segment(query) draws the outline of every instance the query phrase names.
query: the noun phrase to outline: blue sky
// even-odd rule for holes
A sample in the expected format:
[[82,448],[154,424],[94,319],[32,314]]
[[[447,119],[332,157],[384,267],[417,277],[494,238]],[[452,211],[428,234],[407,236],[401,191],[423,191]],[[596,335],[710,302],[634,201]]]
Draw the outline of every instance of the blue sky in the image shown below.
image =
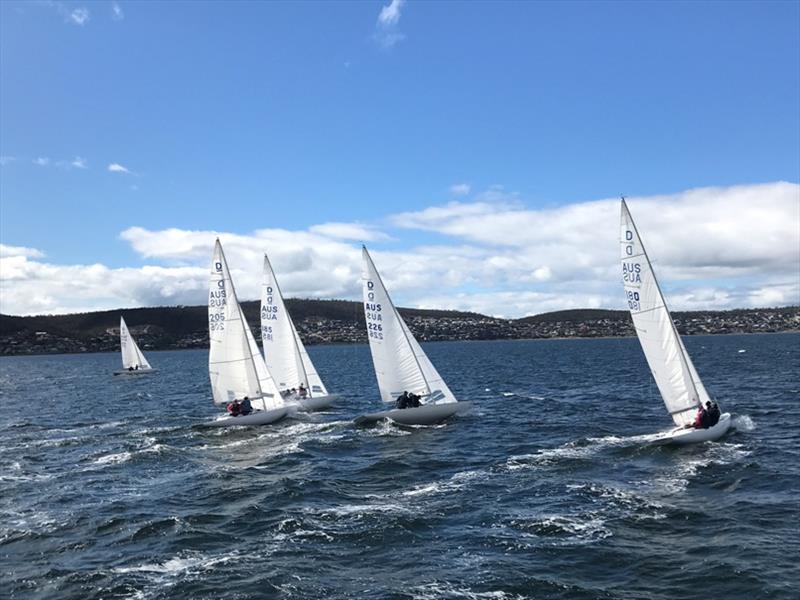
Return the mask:
[[[383,232],[370,241],[387,252],[411,254],[422,245],[463,246],[467,238],[436,228],[399,226],[397,216],[457,201],[466,207],[477,202],[532,211],[553,210],[625,194],[645,199],[699,189],[800,181],[800,2],[579,3],[385,2],[278,3],[274,2],[1,2],[0,13],[0,240],[5,246],[32,249],[25,257],[57,268],[98,263],[112,270],[195,264],[173,252],[145,254],[125,231],[209,231],[243,235],[270,228],[301,232],[325,223],[356,223]],[[169,302],[163,295],[130,298],[132,303]],[[61,311],[68,306],[56,298],[42,309]],[[784,201],[794,219],[795,187]],[[458,289],[476,293],[481,285],[461,283]],[[7,299],[13,284],[3,283]]]

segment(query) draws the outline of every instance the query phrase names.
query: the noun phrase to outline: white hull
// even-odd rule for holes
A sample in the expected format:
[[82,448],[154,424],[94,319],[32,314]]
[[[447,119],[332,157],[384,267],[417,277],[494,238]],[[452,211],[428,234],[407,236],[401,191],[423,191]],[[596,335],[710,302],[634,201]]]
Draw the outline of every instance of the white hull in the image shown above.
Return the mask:
[[132,370],[123,369],[125,370],[114,371],[113,376],[124,375],[141,375],[150,374],[154,373],[158,371],[158,369],[146,369]]
[[294,408],[294,410],[301,412],[311,412],[328,408],[336,401],[340,399],[340,396],[333,394],[303,399],[294,399],[288,400],[288,404]]
[[450,402],[452,403],[430,404],[414,408],[400,409],[395,409],[362,415],[354,420],[356,425],[363,425],[377,422],[384,419],[389,419],[397,423],[407,425],[429,425],[436,424],[458,413],[466,412],[471,406],[472,402]]
[[224,427],[247,426],[254,426],[268,424],[276,422],[283,418],[288,414],[288,407],[281,407],[276,409],[265,411],[255,411],[250,415],[234,417],[230,416],[222,418],[202,424],[203,427]]
[[659,435],[653,442],[657,444],[671,444],[682,445],[694,443],[698,443],[717,440],[727,433],[731,425],[731,417],[730,413],[723,413],[720,417],[719,422],[714,426],[707,429],[683,428],[677,428]]

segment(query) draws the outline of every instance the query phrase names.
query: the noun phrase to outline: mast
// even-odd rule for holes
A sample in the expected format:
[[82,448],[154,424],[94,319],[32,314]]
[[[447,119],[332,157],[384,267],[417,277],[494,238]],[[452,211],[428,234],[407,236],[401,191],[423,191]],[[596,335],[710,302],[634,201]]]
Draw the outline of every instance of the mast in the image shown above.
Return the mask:
[[[687,368],[695,402],[694,406],[702,405],[700,399],[696,384],[693,375],[689,366],[690,362],[687,355],[680,336],[676,328],[656,275],[642,239],[639,233],[634,220],[629,210],[623,195],[622,203],[641,247],[643,256],[647,263],[651,273],[661,302],[669,318],[672,330],[678,342],[679,351],[682,361]],[[684,412],[682,410],[677,412]]]
[[[230,284],[232,295],[236,305],[240,322],[245,338],[249,342],[248,335],[253,336],[246,323],[244,315],[238,300],[238,295],[236,294],[234,282],[221,244],[218,237],[216,241],[220,249],[220,256],[225,268],[225,272],[228,276]],[[256,374],[255,379],[259,397],[262,401],[263,411],[267,411],[264,394],[261,385],[260,379]],[[247,347],[250,357],[251,362],[255,364],[255,359],[253,355],[251,343],[247,343]]]
[[380,274],[373,262],[365,245],[362,245],[362,249],[372,268],[372,272],[374,272],[387,298],[398,321],[405,340],[410,349],[418,370],[425,384],[427,391],[427,395],[431,395],[431,389],[424,371],[419,361],[419,359],[408,337],[408,333],[401,317],[390,296],[386,287],[383,282]]
[[265,269],[269,269],[271,276],[271,281],[274,285],[282,304],[285,317],[288,322],[290,331],[292,335],[292,343],[294,350],[295,361],[299,368],[303,382],[307,390],[309,397],[311,397],[311,387],[300,349],[297,342],[297,334],[292,320],[288,312],[282,292],[279,283],[266,253],[264,255],[264,262]]

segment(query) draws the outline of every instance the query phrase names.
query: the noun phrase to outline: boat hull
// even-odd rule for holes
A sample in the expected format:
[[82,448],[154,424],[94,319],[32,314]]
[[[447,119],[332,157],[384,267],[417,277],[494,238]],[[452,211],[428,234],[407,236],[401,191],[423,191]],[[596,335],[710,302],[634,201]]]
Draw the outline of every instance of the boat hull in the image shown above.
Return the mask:
[[131,371],[126,369],[124,370],[113,371],[113,376],[126,375],[134,376],[150,374],[154,373],[158,371],[158,369],[140,369]]
[[293,400],[291,403],[296,406],[296,410],[300,412],[311,412],[328,408],[336,401],[340,399],[340,396],[333,394],[323,396],[319,396],[310,398]]
[[654,442],[658,444],[668,444],[683,445],[718,440],[729,431],[731,424],[731,417],[730,413],[723,413],[720,417],[719,422],[714,426],[707,429],[691,429],[677,428],[664,433]]
[[431,425],[439,423],[451,417],[456,414],[466,412],[471,406],[472,402],[454,402],[448,403],[423,405],[415,408],[395,409],[362,415],[354,420],[356,425],[366,425],[387,419],[403,425]]
[[230,416],[219,419],[202,424],[203,427],[225,427],[248,426],[255,426],[268,424],[276,422],[285,417],[289,410],[286,406],[266,411],[255,411],[250,415],[234,417]]

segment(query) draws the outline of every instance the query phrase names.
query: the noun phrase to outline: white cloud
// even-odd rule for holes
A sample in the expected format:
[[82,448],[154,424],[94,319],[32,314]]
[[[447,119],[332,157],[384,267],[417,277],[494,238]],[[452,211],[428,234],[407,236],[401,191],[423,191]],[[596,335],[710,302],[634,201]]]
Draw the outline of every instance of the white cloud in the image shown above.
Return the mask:
[[0,258],[13,257],[22,257],[39,258],[44,256],[44,253],[36,249],[19,246],[13,246],[2,244],[0,244]]
[[112,2],[111,6],[112,12],[112,19],[116,21],[120,21],[124,19],[124,13],[120,5],[116,2]]
[[[241,234],[202,230],[128,228],[119,236],[150,264],[142,268],[111,269],[102,265],[56,265],[43,261],[37,250],[8,246],[0,247],[3,312],[15,314],[171,304],[203,304],[214,238],[221,238],[242,299],[258,298],[263,253],[267,251],[287,297],[360,298],[360,251],[356,240],[370,241],[370,251],[392,296],[399,305],[468,310],[513,318],[551,310],[587,307],[623,308],[618,256],[619,201],[615,199],[585,202],[549,209],[526,209],[515,195],[496,189],[477,196],[495,201],[455,202],[388,218],[396,226],[440,233],[436,244],[399,248],[397,242],[367,223],[323,223],[305,230],[267,229]],[[800,185],[780,183],[691,190],[675,195],[628,199],[630,207],[655,266],[671,308],[693,310],[800,304]]]
[[108,165],[107,170],[110,172],[130,174],[132,173],[129,169],[118,163],[112,163]]
[[85,7],[71,8],[61,1],[55,0],[40,0],[37,4],[55,9],[64,20],[65,23],[81,26],[85,25],[90,19],[90,11]]
[[373,34],[373,38],[378,45],[385,49],[390,49],[405,38],[404,34],[400,32],[397,28],[401,15],[401,10],[406,0],[392,0],[390,4],[382,7],[377,20],[375,33]]
[[471,189],[470,185],[466,183],[459,183],[451,186],[450,189],[451,194],[458,196],[468,195]]
[[391,26],[395,25],[399,22],[401,14],[400,13],[401,9],[405,2],[404,0],[392,0],[390,4],[387,6],[382,7],[378,19],[379,23],[384,26]]
[[2,155],[4,156],[0,156],[0,166],[4,166],[13,162],[16,160],[16,157],[7,155]]
[[87,163],[85,159],[80,157],[76,157],[70,162],[70,166],[81,169],[86,169],[88,168]]
[[310,227],[309,232],[337,239],[361,241],[372,241],[389,239],[386,234],[375,229],[374,227],[362,225],[357,223],[326,223]]
[[34,165],[41,166],[48,166],[51,162],[50,158],[46,157],[38,157],[32,161]]
[[90,20],[90,14],[88,9],[84,7],[80,7],[70,11],[68,14],[68,19],[70,22],[80,26],[84,26],[83,25]]

